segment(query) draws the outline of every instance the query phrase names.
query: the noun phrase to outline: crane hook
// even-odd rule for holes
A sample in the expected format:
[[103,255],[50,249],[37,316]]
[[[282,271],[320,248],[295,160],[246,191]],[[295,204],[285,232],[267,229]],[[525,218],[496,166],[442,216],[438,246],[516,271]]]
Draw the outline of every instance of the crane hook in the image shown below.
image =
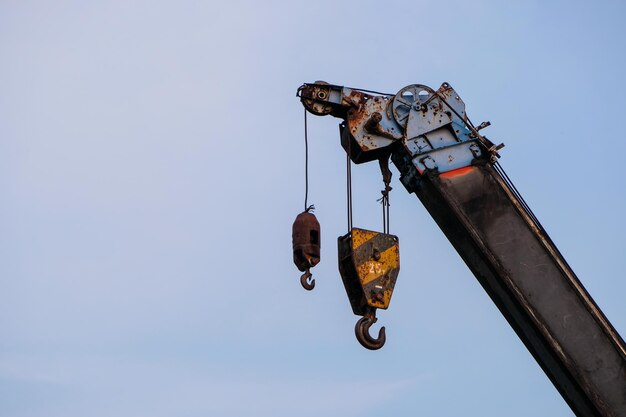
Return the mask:
[[385,326],[381,327],[378,334],[378,336],[375,340],[369,333],[369,328],[378,320],[373,314],[367,314],[357,321],[355,328],[355,335],[360,344],[367,349],[372,350],[377,350],[383,347],[386,341]]
[[311,291],[315,286],[315,278],[311,279],[312,275],[308,267],[306,270],[302,275],[300,279],[300,284],[301,282],[302,287],[308,291]]

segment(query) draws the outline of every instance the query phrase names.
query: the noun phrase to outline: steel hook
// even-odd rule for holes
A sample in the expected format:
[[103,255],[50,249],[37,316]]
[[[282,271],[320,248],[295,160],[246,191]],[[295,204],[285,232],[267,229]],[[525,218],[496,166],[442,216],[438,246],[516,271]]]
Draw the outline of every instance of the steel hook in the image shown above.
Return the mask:
[[369,333],[369,329],[378,319],[372,315],[366,315],[358,320],[355,326],[355,335],[360,344],[367,349],[372,350],[378,350],[384,346],[386,339],[385,328],[384,326],[380,328],[377,339],[374,339]]
[[302,275],[300,279],[300,284],[301,282],[302,287],[308,291],[311,291],[315,286],[315,278],[311,279],[312,275],[309,269],[307,268],[305,272]]

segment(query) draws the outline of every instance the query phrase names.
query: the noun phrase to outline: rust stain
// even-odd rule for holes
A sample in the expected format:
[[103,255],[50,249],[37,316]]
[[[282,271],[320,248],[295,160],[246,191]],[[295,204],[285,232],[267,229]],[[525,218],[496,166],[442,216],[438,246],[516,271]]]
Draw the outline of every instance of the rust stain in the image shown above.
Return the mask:
[[303,272],[309,268],[318,264],[320,260],[320,249],[321,245],[320,234],[320,225],[314,214],[305,211],[299,214],[293,224],[292,229],[292,234],[293,256],[294,262],[298,269]]

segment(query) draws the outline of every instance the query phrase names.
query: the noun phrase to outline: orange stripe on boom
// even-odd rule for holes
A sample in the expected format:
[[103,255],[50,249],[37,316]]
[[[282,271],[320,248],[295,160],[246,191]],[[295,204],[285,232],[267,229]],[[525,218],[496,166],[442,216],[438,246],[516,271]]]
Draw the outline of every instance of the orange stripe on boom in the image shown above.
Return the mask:
[[440,177],[447,178],[449,179],[452,178],[460,176],[465,175],[476,169],[475,167],[471,166],[467,166],[450,171],[440,174]]

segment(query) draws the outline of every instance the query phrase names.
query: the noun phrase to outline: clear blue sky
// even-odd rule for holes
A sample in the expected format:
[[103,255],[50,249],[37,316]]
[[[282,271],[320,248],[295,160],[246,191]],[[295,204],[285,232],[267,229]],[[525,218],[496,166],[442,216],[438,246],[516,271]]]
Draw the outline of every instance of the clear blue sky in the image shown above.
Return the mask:
[[[294,93],[301,83],[319,80],[393,93],[413,82],[437,87],[446,80],[457,89],[474,121],[491,120],[488,137],[506,143],[501,162],[597,303],[622,335],[626,334],[626,259],[623,240],[626,230],[624,98],[626,94],[626,6],[618,1],[391,1],[229,2],[171,1],[0,1],[0,417],[316,416],[551,417],[573,415],[416,198],[407,194],[394,175],[391,229],[400,236],[402,267],[390,309],[379,314],[389,339],[381,352],[364,351],[353,337],[353,316],[336,268],[336,236],[345,233],[344,156],[338,142],[337,119],[310,117],[311,194],[322,226],[322,262],[314,271],[318,286],[310,294],[301,289],[291,258],[291,223],[303,206],[303,110]],[[379,174],[376,165],[354,168],[355,226],[380,229]]]

